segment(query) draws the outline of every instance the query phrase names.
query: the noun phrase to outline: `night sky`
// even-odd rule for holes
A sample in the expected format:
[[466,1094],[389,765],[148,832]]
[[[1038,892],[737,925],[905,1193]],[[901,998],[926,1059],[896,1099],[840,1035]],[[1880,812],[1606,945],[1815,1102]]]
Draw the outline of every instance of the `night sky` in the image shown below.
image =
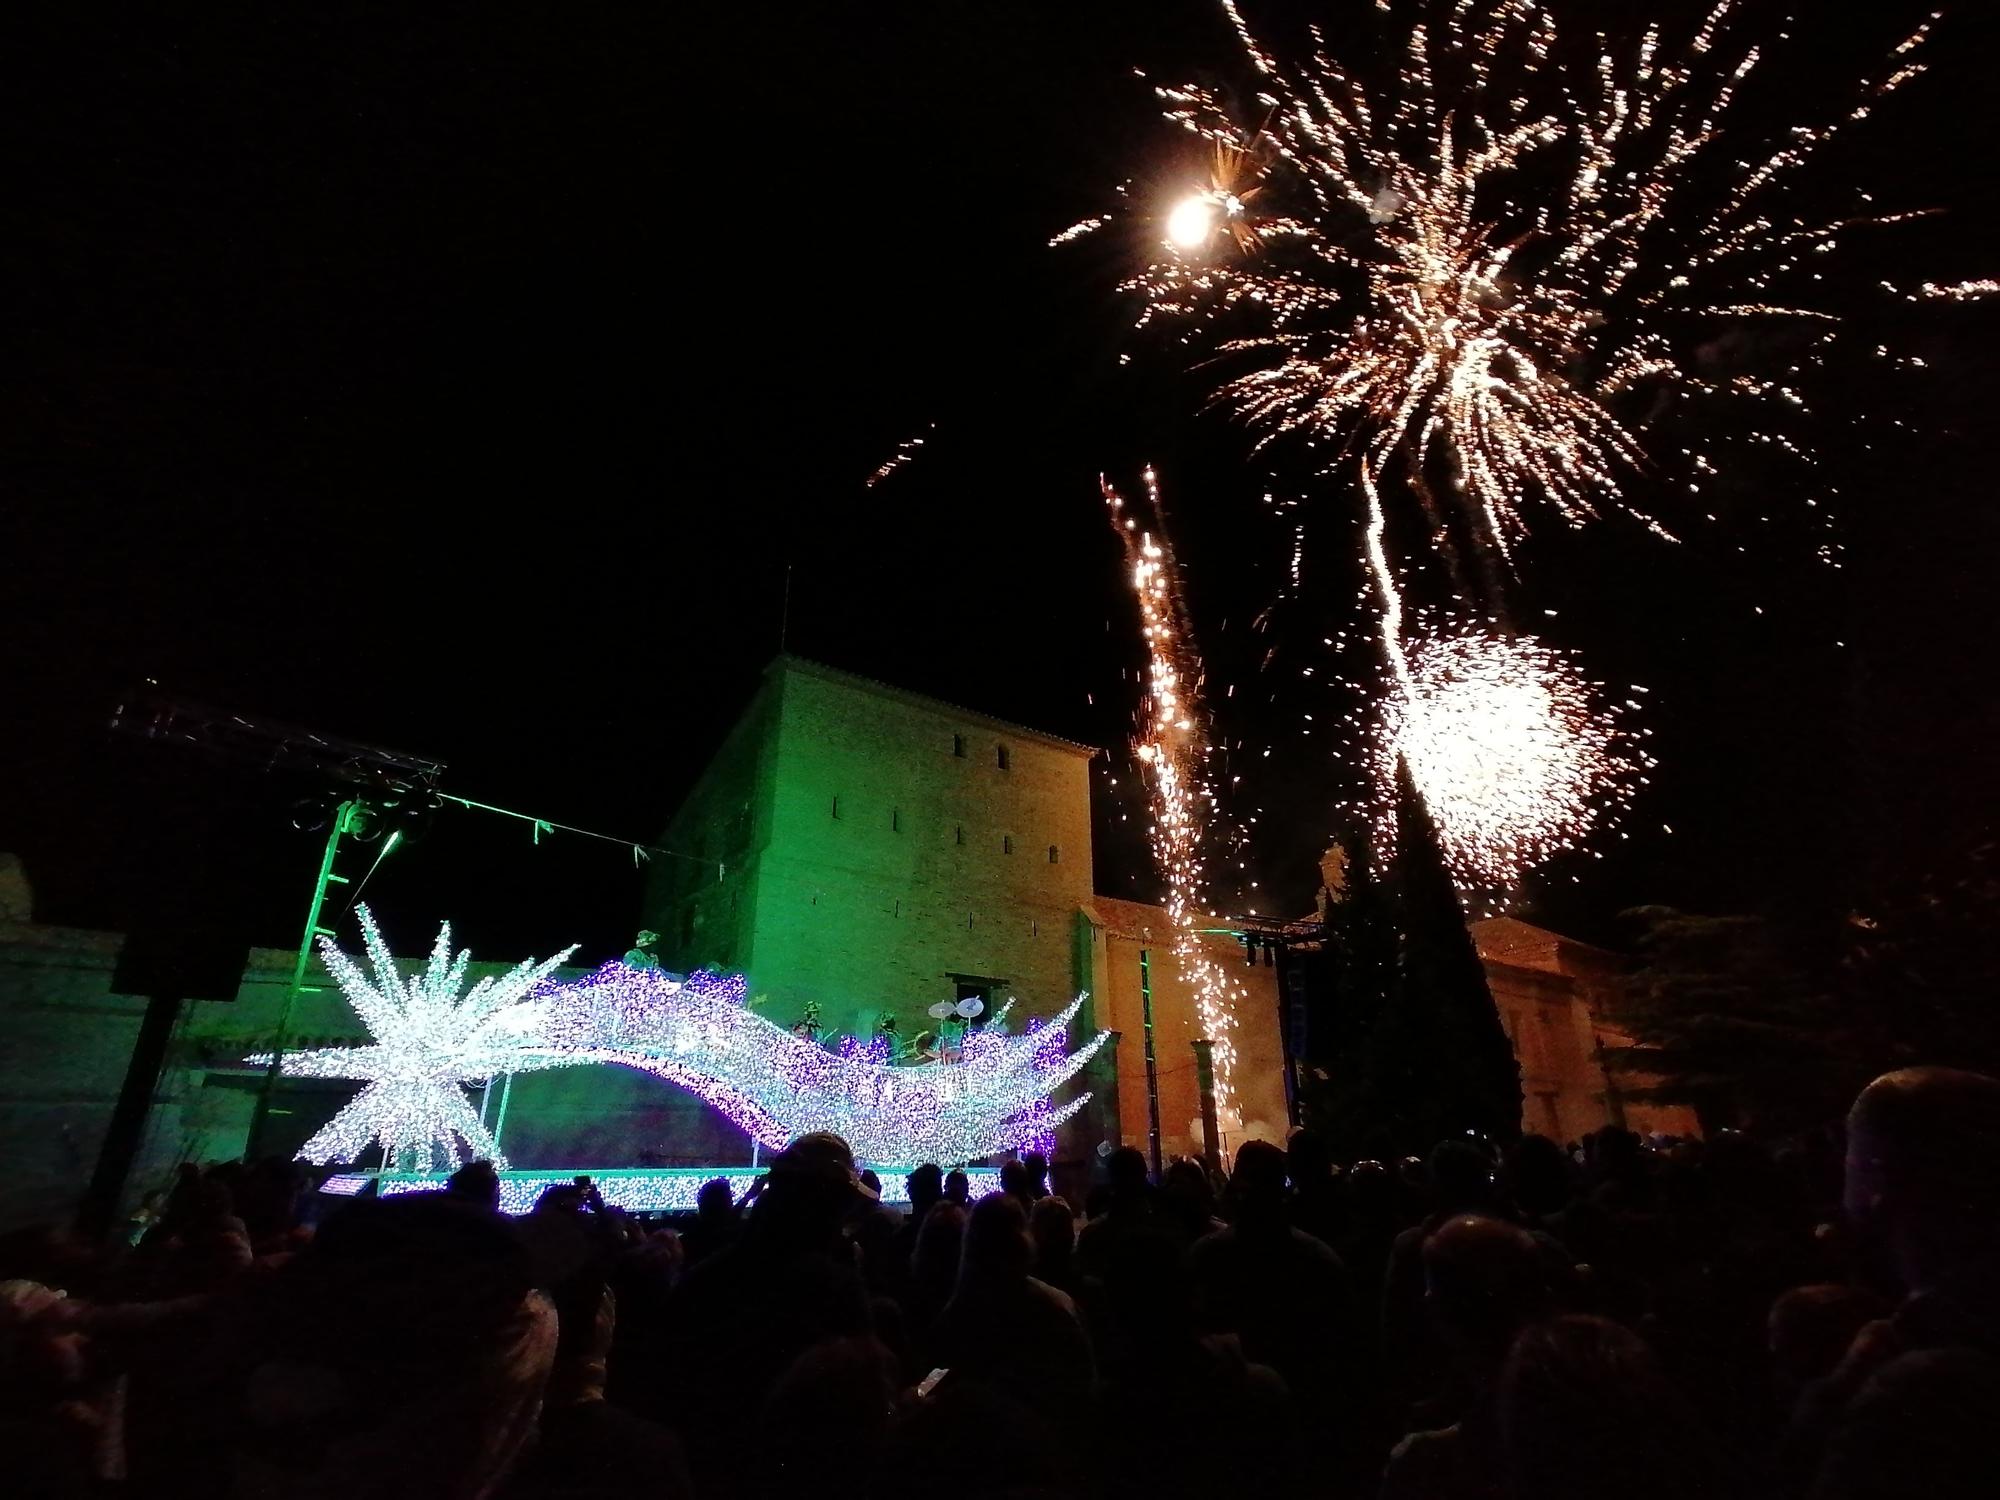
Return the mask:
[[[1130,332],[1129,244],[1112,235],[1049,251],[1049,235],[1104,205],[1120,179],[1170,186],[1187,143],[1160,124],[1136,65],[1169,79],[1236,66],[1219,13],[1201,0],[1093,4],[644,7],[408,6],[41,7],[8,23],[0,244],[0,557],[6,562],[0,844],[25,856],[45,920],[122,928],[171,910],[228,909],[254,942],[295,942],[319,840],[292,827],[293,782],[105,733],[134,683],[444,760],[446,790],[643,841],[654,839],[778,644],[790,568],[789,645],[800,653],[1100,745],[1098,888],[1150,895],[1127,756],[1139,643],[1095,477],[1161,467],[1250,853],[1226,904],[1297,910],[1350,772],[1323,731],[1328,689],[1298,676],[1324,635],[1354,626],[1353,497],[1322,486],[1305,597],[1283,598],[1289,539],[1260,501],[1269,473],[1169,347]],[[1960,850],[1992,813],[1995,310],[1852,300],[1852,339],[1921,354],[1925,372],[1841,360],[1815,388],[1826,468],[1842,475],[1842,572],[1813,563],[1795,471],[1725,475],[1718,522],[1673,548],[1616,522],[1573,535],[1549,521],[1523,554],[1519,615],[1606,681],[1645,683],[1659,769],[1619,837],[1535,881],[1523,910],[1564,929],[1615,943],[1622,908],[1655,900],[1720,911],[1856,903]],[[1839,275],[1854,286],[1995,274],[1993,19],[1967,4],[1940,29],[1932,69],[1814,169],[1822,191],[1866,181],[1884,205],[1941,212],[1857,245]],[[368,896],[403,946],[449,916],[483,955],[508,959],[580,940],[592,960],[626,944],[643,880],[628,851],[449,809],[377,873]],[[1779,105],[1824,115],[1922,11],[1896,2],[1801,36]],[[897,443],[936,424],[919,458],[870,491],[863,481]]]

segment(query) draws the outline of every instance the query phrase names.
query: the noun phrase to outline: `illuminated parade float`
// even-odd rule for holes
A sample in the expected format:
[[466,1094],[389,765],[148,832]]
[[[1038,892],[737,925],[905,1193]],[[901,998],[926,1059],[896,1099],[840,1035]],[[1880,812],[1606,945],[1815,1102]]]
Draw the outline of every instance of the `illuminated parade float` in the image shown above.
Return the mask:
[[[467,1161],[486,1159],[503,1171],[503,1201],[519,1211],[547,1184],[589,1174],[609,1201],[641,1211],[692,1208],[695,1191],[719,1171],[585,1168],[512,1174],[495,1133],[467,1099],[466,1087],[549,1069],[618,1064],[678,1085],[715,1107],[761,1148],[775,1151],[806,1131],[833,1131],[848,1140],[859,1160],[880,1166],[886,1183],[921,1162],[961,1165],[1016,1152],[1051,1151],[1055,1127],[1089,1101],[1086,1092],[1058,1106],[1052,1096],[1091,1060],[1107,1032],[1071,1052],[1066,1036],[1084,998],[1009,1035],[1004,1004],[983,1026],[973,1005],[947,1006],[936,1036],[899,1063],[889,1033],[824,1046],[810,1028],[783,1029],[748,1008],[743,976],[699,972],[684,978],[628,962],[612,962],[576,981],[555,978],[569,951],[466,986],[470,953],[453,953],[449,924],[441,928],[426,965],[413,974],[400,970],[365,905],[359,909],[367,969],[322,935],[322,960],[374,1040],[367,1045],[309,1048],[278,1058],[289,1077],[361,1080],[362,1090],[300,1148],[299,1158],[317,1165],[354,1163],[379,1146],[384,1192],[426,1187]],[[367,1178],[337,1178],[333,1191],[358,1191]]]

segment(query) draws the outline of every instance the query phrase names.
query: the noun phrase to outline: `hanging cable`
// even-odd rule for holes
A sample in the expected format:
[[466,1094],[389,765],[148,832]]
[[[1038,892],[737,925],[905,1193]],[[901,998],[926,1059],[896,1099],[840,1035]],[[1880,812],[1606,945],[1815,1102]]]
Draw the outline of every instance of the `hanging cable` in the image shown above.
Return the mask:
[[654,854],[715,867],[719,880],[727,868],[723,861],[602,833],[488,804],[464,797],[441,792],[436,794],[441,801],[455,803],[468,809],[488,812],[531,824],[536,833],[560,831],[619,845],[634,851],[635,864],[640,858],[649,858]]

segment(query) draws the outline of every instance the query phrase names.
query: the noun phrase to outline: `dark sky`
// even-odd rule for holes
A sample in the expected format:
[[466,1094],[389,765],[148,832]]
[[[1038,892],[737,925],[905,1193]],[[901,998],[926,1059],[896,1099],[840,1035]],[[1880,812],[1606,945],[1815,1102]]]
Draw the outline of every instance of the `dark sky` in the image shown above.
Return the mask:
[[[1281,591],[1287,542],[1259,504],[1265,473],[1167,350],[1129,334],[1116,237],[1050,252],[1047,236],[1178,158],[1133,65],[1171,76],[1234,66],[1214,7],[1191,0],[1091,5],[38,7],[8,21],[0,153],[12,185],[0,221],[0,542],[7,572],[0,844],[26,856],[48,920],[126,926],[174,902],[238,909],[255,941],[293,940],[318,847],[289,824],[295,785],[105,735],[107,714],[134,682],[447,761],[448,790],[642,840],[655,836],[776,645],[787,565],[794,650],[1095,743],[1122,747],[1132,714],[1137,641],[1094,477],[1162,466],[1212,684],[1234,763],[1257,762],[1240,801],[1265,910],[1310,899],[1300,863],[1333,823],[1334,743],[1299,736],[1312,644],[1352,618],[1347,496],[1322,497],[1322,589],[1252,624]],[[1729,522],[1672,549],[1626,529],[1545,530],[1524,556],[1520,607],[1606,680],[1646,683],[1660,769],[1604,860],[1570,861],[1529,892],[1532,912],[1577,932],[1615,938],[1617,910],[1650,899],[1718,909],[1858,899],[1851,888],[1941,859],[1991,812],[1994,311],[1855,304],[1856,332],[1921,352],[1931,369],[1892,379],[1865,361],[1836,366],[1819,393],[1827,463],[1843,476],[1844,573],[1811,564],[1795,514],[1796,475],[1732,475]],[[1940,32],[1933,69],[1819,170],[1822,184],[1874,183],[1885,204],[1944,211],[1858,251],[1842,274],[1913,281],[1993,274],[1991,20],[1969,5]],[[370,898],[406,942],[446,915],[496,958],[582,941],[593,958],[625,942],[640,882],[628,852],[450,811],[378,874]],[[1916,6],[1802,35],[1784,107],[1885,52]],[[1144,893],[1122,751],[1101,769],[1099,888]],[[871,491],[862,480],[904,438],[938,424],[920,459]]]

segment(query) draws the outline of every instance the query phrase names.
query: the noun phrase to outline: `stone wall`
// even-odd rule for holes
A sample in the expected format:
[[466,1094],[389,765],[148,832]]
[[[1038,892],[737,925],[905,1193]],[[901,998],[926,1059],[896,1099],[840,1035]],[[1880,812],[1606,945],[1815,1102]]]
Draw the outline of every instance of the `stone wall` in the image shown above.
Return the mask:
[[[931,1026],[927,1007],[956,997],[959,981],[992,980],[996,996],[1014,995],[1018,1017],[1052,1013],[1073,996],[1072,926],[1092,887],[1086,749],[963,709],[786,658],[774,665],[757,707],[670,827],[670,838],[685,842],[695,829],[722,825],[746,801],[760,812],[731,896],[735,909],[709,929],[705,916],[723,897],[659,885],[648,922],[663,932],[729,932],[729,939],[673,948],[676,966],[726,963],[747,973],[755,1003],[780,1024],[790,1024],[814,1000],[826,1029],[867,1035],[883,1013],[894,1013],[904,1038]],[[745,798],[740,771],[724,771],[722,761],[755,767],[756,790]]]
[[[1699,1134],[1692,1110],[1622,1099],[1601,1066],[1598,1049],[1626,1043],[1604,1017],[1619,981],[1619,957],[1509,917],[1473,923],[1473,935],[1499,1016],[1523,1073],[1523,1129],[1567,1141],[1611,1123],[1644,1133]],[[1089,911],[1087,956],[1078,962],[1095,997],[1096,1024],[1118,1030],[1115,1126],[1119,1143],[1145,1148],[1149,1129],[1140,957],[1144,952],[1152,996],[1163,1158],[1200,1155],[1202,1143],[1192,1041],[1202,1034],[1195,997],[1171,953],[1171,926],[1163,908],[1098,896]],[[1234,1030],[1240,1114],[1220,1121],[1227,1153],[1248,1139],[1284,1140],[1287,1130],[1276,969],[1247,965],[1240,943],[1228,934],[1212,934],[1210,951],[1244,991]]]
[[[146,1000],[110,993],[122,935],[0,918],[0,1196],[0,1229],[69,1219],[92,1172],[137,1038]],[[129,1182],[126,1205],[169,1184],[177,1162],[235,1159],[245,1153],[262,1072],[242,1059],[271,1045],[296,956],[283,950],[253,949],[235,1000],[185,1004]],[[748,1162],[751,1148],[742,1134],[693,1097],[660,1081],[613,1066],[520,1075],[512,1089],[503,1144],[517,1165],[529,1167]],[[290,1152],[350,1098],[358,1085],[342,1080],[284,1080],[274,1097],[263,1148]],[[289,1032],[293,1047],[361,1043],[367,1035],[317,960],[293,1010]],[[471,964],[467,983],[510,970],[513,962],[498,959]],[[432,933],[413,930],[387,934],[401,948],[422,947]],[[25,899],[5,909],[32,917]],[[423,960],[403,959],[406,973]]]
[[[1203,1147],[1194,1041],[1203,1037],[1195,991],[1172,952],[1172,928],[1164,909],[1097,896],[1092,904],[1092,984],[1098,1025],[1118,1030],[1118,1124],[1123,1143],[1145,1150],[1150,1127],[1146,1085],[1143,983],[1151,990],[1163,1157],[1201,1156]],[[1209,954],[1243,990],[1232,1035],[1237,1055],[1234,1075],[1238,1109],[1219,1118],[1225,1160],[1247,1139],[1284,1141],[1288,1129],[1275,969],[1248,966],[1241,943],[1227,933],[1206,936]]]
[[1649,1105],[1622,1098],[1600,1063],[1601,1049],[1628,1044],[1606,1018],[1614,1003],[1624,962],[1616,955],[1513,918],[1503,917],[1472,923],[1474,941],[1486,968],[1490,990],[1522,1071],[1524,1128],[1566,1142],[1610,1123],[1645,1133],[1691,1136],[1700,1134],[1694,1112],[1686,1107]]
[[[67,1219],[91,1174],[138,1035],[146,1000],[110,992],[123,937],[119,934],[38,924],[30,920],[0,920],[0,1208],[0,1227]],[[131,1179],[131,1197],[166,1184],[177,1161],[232,1158],[243,1153],[254,1101],[249,1068],[230,1066],[271,1037],[287,991],[294,954],[255,949],[234,1002],[194,1001],[184,1005]],[[359,1028],[335,991],[302,996],[294,1014],[293,1034],[309,1043],[358,1040]],[[320,1109],[322,1090],[288,1090],[279,1108]],[[208,1086],[210,1063],[222,1064],[215,1087]]]

